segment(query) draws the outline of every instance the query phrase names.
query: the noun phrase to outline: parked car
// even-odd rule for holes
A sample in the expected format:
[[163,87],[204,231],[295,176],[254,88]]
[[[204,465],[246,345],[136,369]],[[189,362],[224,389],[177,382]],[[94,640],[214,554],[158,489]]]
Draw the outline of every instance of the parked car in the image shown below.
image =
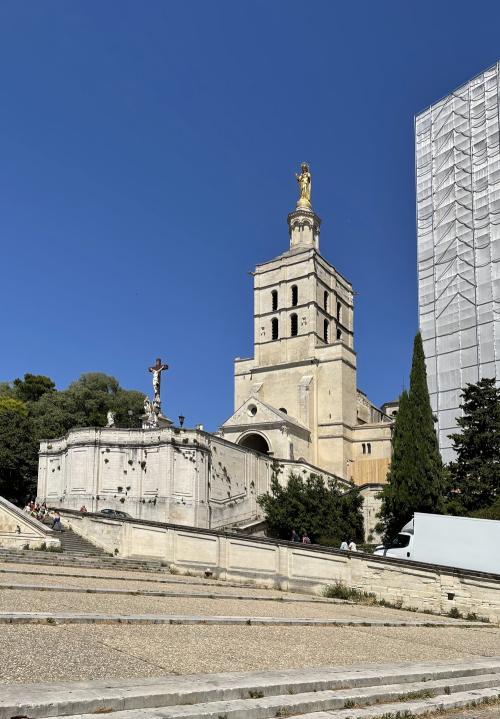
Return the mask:
[[132,519],[131,515],[127,513],[122,511],[109,508],[106,508],[99,511],[99,512],[108,517],[118,519]]

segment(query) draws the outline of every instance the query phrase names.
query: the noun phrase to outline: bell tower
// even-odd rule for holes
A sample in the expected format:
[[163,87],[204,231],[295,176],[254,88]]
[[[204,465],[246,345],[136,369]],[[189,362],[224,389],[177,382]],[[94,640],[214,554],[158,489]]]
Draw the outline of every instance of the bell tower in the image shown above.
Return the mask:
[[[311,205],[311,173],[308,165],[303,162],[300,174],[296,176],[300,192],[295,208],[288,216],[290,248],[275,259],[257,265],[254,274],[254,355],[252,359],[235,361],[235,411],[252,398],[251,422],[266,438],[273,452],[278,452],[268,426],[259,426],[259,418],[274,408],[294,424],[286,430],[295,434],[290,440],[295,458],[301,457],[342,477],[346,474],[346,461],[352,457],[347,428],[356,423],[356,358],[353,348],[353,292],[351,284],[319,253],[319,237],[321,221]],[[242,420],[235,426],[233,417],[231,431],[227,423],[223,424],[224,436],[234,435]]]
[[235,360],[234,374],[235,390],[235,412],[219,429],[223,437],[245,448],[283,459],[301,461],[345,479],[354,479],[359,485],[384,482],[391,454],[390,435],[391,425],[386,416],[356,387],[356,359],[353,330],[353,289],[351,283],[319,253],[319,238],[321,221],[311,204],[311,173],[308,165],[302,162],[300,174],[296,174],[300,193],[294,209],[288,216],[289,248],[277,257],[257,265],[254,274],[254,357]]

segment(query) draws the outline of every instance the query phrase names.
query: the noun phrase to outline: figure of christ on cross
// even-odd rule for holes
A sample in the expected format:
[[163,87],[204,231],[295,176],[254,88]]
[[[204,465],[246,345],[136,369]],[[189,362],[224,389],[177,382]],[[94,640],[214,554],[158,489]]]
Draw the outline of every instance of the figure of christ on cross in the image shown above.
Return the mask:
[[154,393],[154,402],[160,403],[160,392],[161,376],[161,372],[168,369],[168,364],[162,364],[160,358],[157,358],[155,365],[148,368],[149,372],[153,374],[152,380]]

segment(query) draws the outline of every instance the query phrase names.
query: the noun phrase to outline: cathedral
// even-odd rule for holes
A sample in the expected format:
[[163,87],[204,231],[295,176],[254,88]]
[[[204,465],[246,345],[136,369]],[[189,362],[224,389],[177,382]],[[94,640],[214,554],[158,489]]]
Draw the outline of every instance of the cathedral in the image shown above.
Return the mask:
[[281,458],[302,459],[337,476],[359,484],[381,484],[385,481],[391,454],[390,444],[392,421],[357,388],[354,343],[354,310],[352,285],[320,253],[319,241],[321,221],[311,206],[311,174],[305,162],[298,177],[300,195],[295,208],[288,216],[289,248],[275,259],[257,265],[254,274],[254,356],[249,359],[237,359],[235,363],[235,414],[220,427],[222,436],[243,446]]
[[[381,485],[385,482],[391,454],[392,418],[372,403],[357,387],[354,342],[353,286],[320,253],[320,221],[311,204],[311,172],[304,162],[297,178],[300,191],[296,207],[288,216],[289,246],[279,257],[257,265],[254,275],[254,357],[234,361],[234,413],[215,434],[175,425],[162,414],[160,392],[161,360],[149,369],[153,377],[154,399],[145,398],[143,422],[140,429],[115,428],[111,412],[106,427],[72,429],[63,437],[40,442],[37,500],[61,508],[79,509],[84,504],[89,512],[115,508],[139,519],[215,529],[240,526],[250,531],[265,519],[256,498],[269,490],[273,475],[284,485],[292,474],[318,474],[326,480],[333,479],[346,492],[356,484],[364,498],[363,510],[367,539],[373,538]],[[389,404],[392,414],[398,407]]]

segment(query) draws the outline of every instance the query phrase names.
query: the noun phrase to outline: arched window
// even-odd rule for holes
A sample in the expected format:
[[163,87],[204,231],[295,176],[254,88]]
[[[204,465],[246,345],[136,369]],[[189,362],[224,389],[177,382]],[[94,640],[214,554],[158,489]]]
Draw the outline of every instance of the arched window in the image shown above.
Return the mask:
[[285,414],[287,414],[287,409],[283,407],[280,407],[279,410],[280,411],[284,413]]
[[271,292],[272,302],[272,311],[276,311],[278,308],[278,294],[276,290],[274,290]]
[[325,319],[324,322],[323,333],[324,337],[323,337],[325,342],[328,343],[329,324],[328,320]]
[[293,313],[290,317],[291,331],[291,336],[297,336],[298,332],[298,319],[297,314]]
[[323,297],[324,310],[328,310],[328,292],[326,291],[324,291],[324,299]]
[[340,323],[341,319],[341,303],[337,301],[337,319]]
[[297,306],[298,302],[298,287],[294,284],[291,289],[291,302],[292,306]]
[[367,446],[367,454],[371,454],[371,443],[367,443],[366,448]]
[[342,338],[342,333],[340,329],[337,329],[337,340],[341,340]]
[[366,447],[365,443],[362,443],[362,453],[365,454],[366,452]]
[[274,317],[271,321],[272,336],[272,340],[277,340],[279,337],[279,332],[278,319]]

